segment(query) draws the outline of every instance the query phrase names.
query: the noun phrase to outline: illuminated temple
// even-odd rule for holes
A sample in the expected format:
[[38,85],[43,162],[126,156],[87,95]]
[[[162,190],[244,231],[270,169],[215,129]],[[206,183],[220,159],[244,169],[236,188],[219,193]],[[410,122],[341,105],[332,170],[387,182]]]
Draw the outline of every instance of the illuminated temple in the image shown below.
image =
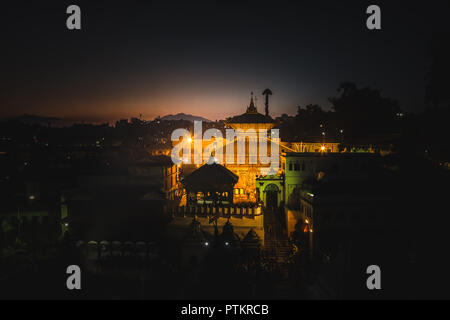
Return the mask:
[[[261,175],[261,168],[269,168],[271,164],[262,164],[257,156],[258,150],[250,150],[247,137],[245,144],[245,163],[238,163],[236,153],[233,163],[227,161],[222,165],[237,176],[238,180],[232,191],[234,197],[228,197],[236,204],[252,204],[261,203],[267,206],[267,194],[269,194],[269,206],[279,206],[286,201],[285,197],[290,195],[285,195],[283,188],[287,169],[289,169],[289,163],[286,167],[286,161],[290,163],[288,153],[317,153],[321,154],[338,152],[338,143],[322,142],[285,142],[281,141],[275,145],[279,148],[278,167],[278,171],[275,175],[267,176]],[[246,109],[245,113],[230,118],[225,121],[225,127],[237,130],[241,130],[245,131],[253,129],[259,136],[259,130],[267,130],[269,133],[277,124],[268,113],[268,108],[266,108],[266,114],[259,113],[254,102],[253,92],[249,104]],[[186,164],[183,163],[179,169],[181,176],[177,185],[179,189],[176,193],[181,199],[180,205],[187,205],[187,196],[192,199],[193,194],[187,195],[186,190],[181,182],[183,176],[187,177],[200,167],[200,165]],[[230,143],[234,143],[235,154],[237,149],[237,141],[227,141],[225,137],[223,140],[223,159],[228,159],[226,153],[226,145]],[[204,194],[200,191],[197,196],[197,203],[211,203],[211,201],[205,199]],[[271,156],[271,147],[270,138],[267,136],[267,156]],[[202,149],[206,148],[210,143],[210,141],[203,141]],[[257,162],[253,164],[248,159],[253,155]],[[276,191],[276,196],[272,193],[268,191]],[[173,195],[172,199],[177,198]]]

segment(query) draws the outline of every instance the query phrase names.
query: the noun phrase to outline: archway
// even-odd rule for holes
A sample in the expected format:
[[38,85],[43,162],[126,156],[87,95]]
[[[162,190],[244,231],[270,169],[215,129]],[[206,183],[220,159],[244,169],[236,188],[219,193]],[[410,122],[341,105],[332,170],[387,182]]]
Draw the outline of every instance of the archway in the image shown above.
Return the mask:
[[266,204],[265,202],[266,208],[274,209],[278,207],[278,200],[279,188],[274,184],[268,184],[264,191],[266,198]]

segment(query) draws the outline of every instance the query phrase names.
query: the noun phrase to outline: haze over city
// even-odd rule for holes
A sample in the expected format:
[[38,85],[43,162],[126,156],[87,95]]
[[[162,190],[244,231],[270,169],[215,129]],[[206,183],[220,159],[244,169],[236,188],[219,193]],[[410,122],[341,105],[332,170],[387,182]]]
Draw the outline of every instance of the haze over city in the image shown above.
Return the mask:
[[135,1],[130,2],[126,5],[102,1],[79,1],[83,16],[81,32],[68,32],[65,26],[67,0],[54,4],[48,2],[30,3],[26,5],[9,4],[2,19],[10,31],[5,38],[10,44],[4,48],[2,73],[4,88],[0,118],[29,114],[58,117],[73,121],[112,122],[121,118],[137,117],[141,114],[146,119],[183,112],[205,117],[212,120],[223,119],[240,112],[247,104],[251,90],[259,99],[256,103],[259,110],[263,109],[262,91],[268,86],[275,92],[271,99],[272,115],[295,114],[298,105],[319,104],[325,111],[330,109],[328,98],[335,95],[340,82],[353,81],[361,87],[367,86],[380,90],[383,95],[399,100],[401,108],[408,111],[423,110],[423,92],[426,64],[426,47],[430,32],[441,30],[446,20],[438,17],[445,14],[443,1],[427,8],[405,1],[383,4],[383,29],[370,34],[365,27],[367,1],[360,1],[344,8],[340,3],[318,4],[299,2],[285,2],[274,7],[257,2],[212,4],[205,1],[172,5]]

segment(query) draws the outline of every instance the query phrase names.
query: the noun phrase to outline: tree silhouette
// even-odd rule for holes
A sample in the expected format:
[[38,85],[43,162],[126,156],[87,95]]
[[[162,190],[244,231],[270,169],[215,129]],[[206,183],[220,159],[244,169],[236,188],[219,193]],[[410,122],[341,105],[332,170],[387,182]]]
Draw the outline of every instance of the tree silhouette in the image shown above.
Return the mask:
[[429,60],[429,68],[425,77],[426,84],[425,89],[425,102],[435,108],[442,106],[450,107],[450,83],[448,79],[450,75],[450,34],[440,33],[434,35],[433,39],[429,43],[427,55]]
[[373,134],[392,132],[395,126],[395,121],[401,111],[397,101],[389,98],[382,97],[380,91],[369,88],[357,88],[356,84],[351,82],[342,82],[337,90],[340,95],[328,99],[332,104],[332,108],[335,112],[336,120],[339,125],[345,129],[347,135],[356,136],[365,136]]
[[267,88],[267,89],[264,90],[262,94],[265,96],[265,115],[268,116],[269,116],[269,96],[273,94],[271,90]]

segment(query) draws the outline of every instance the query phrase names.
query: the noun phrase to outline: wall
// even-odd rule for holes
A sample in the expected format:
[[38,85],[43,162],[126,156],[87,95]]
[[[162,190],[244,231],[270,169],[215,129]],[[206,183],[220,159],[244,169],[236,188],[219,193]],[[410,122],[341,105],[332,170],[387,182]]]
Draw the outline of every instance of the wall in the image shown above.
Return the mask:
[[[195,214],[196,218],[201,224],[202,229],[212,235],[214,234],[214,223],[209,223],[211,217],[218,216],[218,224],[219,232],[222,232],[222,227],[228,220],[229,208],[226,208],[224,213],[223,208],[215,208],[198,206],[198,207],[190,209],[185,207],[174,207],[177,211],[172,211],[171,208],[167,209],[173,218],[169,224],[168,231],[169,235],[176,239],[180,240],[185,236]],[[230,221],[234,227],[234,231],[242,240],[248,232],[252,229],[257,233],[260,238],[262,245],[264,242],[264,228],[262,211],[260,207],[252,208],[232,207]],[[197,213],[193,213],[195,209]]]

